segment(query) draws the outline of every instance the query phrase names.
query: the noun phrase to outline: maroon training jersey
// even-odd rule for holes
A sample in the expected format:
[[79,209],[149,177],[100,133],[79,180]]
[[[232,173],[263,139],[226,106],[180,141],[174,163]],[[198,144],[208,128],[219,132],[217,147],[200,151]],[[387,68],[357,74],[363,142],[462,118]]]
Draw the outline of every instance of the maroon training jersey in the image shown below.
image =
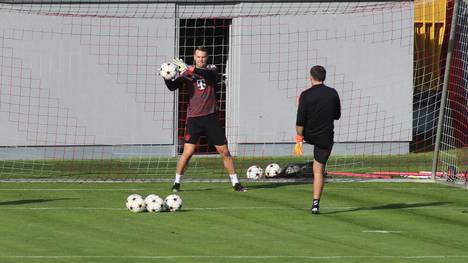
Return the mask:
[[194,68],[192,73],[190,70],[185,71],[181,77],[185,79],[187,84],[191,84],[193,88],[189,101],[187,113],[187,117],[195,117],[208,115],[214,113],[216,110],[216,103],[217,105],[215,85],[216,87],[217,70],[215,65],[209,65],[203,69],[198,68]]

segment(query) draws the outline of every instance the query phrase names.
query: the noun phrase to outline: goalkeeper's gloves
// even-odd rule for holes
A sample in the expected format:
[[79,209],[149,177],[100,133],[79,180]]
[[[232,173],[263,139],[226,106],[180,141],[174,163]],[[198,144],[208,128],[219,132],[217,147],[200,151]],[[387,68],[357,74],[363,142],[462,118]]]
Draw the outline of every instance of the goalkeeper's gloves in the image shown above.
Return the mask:
[[294,146],[293,154],[296,156],[302,156],[303,154],[303,143],[304,137],[301,135],[296,135],[295,142],[296,140],[295,148]]
[[177,70],[178,70],[180,74],[182,74],[189,69],[189,67],[183,60],[179,58],[176,58],[172,60],[172,63],[177,66]]

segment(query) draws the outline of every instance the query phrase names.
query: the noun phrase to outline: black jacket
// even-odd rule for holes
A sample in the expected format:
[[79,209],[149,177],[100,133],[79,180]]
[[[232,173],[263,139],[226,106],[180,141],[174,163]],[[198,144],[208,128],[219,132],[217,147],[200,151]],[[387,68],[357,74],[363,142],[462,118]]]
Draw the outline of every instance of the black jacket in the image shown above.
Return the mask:
[[305,127],[303,134],[306,142],[324,148],[330,147],[333,143],[334,131],[334,120],[338,120],[341,116],[341,107],[339,95],[336,90],[327,86],[322,84],[318,84],[302,92],[300,96],[297,114],[296,125]]

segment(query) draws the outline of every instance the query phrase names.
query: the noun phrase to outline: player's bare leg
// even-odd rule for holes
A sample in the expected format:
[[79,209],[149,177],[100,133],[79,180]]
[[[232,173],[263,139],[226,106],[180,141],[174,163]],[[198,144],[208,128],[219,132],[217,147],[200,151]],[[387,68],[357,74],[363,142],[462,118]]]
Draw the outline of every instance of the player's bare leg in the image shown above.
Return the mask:
[[172,187],[172,192],[176,192],[180,191],[180,186],[181,180],[190,160],[193,155],[194,154],[196,145],[195,144],[185,143],[184,145],[183,152],[177,164],[176,169],[176,175],[174,183]]
[[238,180],[237,175],[235,172],[234,162],[227,145],[225,144],[223,145],[215,145],[215,147],[220,155],[223,159],[224,166],[228,173],[233,187],[235,191],[238,191],[243,192],[246,190],[242,186]]
[[195,144],[185,143],[184,145],[183,152],[177,164],[176,169],[176,173],[181,174],[183,174],[185,171],[188,164],[188,163],[193,155],[194,154],[196,145]]
[[320,199],[322,192],[324,184],[324,175],[323,177],[324,171],[324,164],[321,163],[317,161],[313,161],[313,173],[314,177],[313,190],[313,199]]
[[314,160],[313,163],[313,173],[314,177],[313,188],[313,202],[311,212],[315,214],[319,214],[319,204],[321,195],[323,190],[324,182],[324,169],[325,165],[319,162]]
[[218,152],[223,159],[225,169],[226,169],[229,174],[234,174],[235,172],[234,163],[232,157],[228,148],[226,144],[224,145],[219,145],[221,146],[216,145],[215,147]]

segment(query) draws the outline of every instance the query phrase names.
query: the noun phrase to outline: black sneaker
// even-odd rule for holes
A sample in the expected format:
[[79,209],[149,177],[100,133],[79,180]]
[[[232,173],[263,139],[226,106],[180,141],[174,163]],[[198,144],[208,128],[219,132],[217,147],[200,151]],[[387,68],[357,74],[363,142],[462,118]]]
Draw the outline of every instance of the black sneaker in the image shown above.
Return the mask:
[[319,206],[312,206],[311,211],[312,214],[319,214],[320,213],[319,210]]
[[171,191],[175,193],[180,191],[180,183],[174,183],[171,189]]
[[233,187],[233,190],[239,192],[246,192],[246,188],[243,187],[240,183],[236,183]]

